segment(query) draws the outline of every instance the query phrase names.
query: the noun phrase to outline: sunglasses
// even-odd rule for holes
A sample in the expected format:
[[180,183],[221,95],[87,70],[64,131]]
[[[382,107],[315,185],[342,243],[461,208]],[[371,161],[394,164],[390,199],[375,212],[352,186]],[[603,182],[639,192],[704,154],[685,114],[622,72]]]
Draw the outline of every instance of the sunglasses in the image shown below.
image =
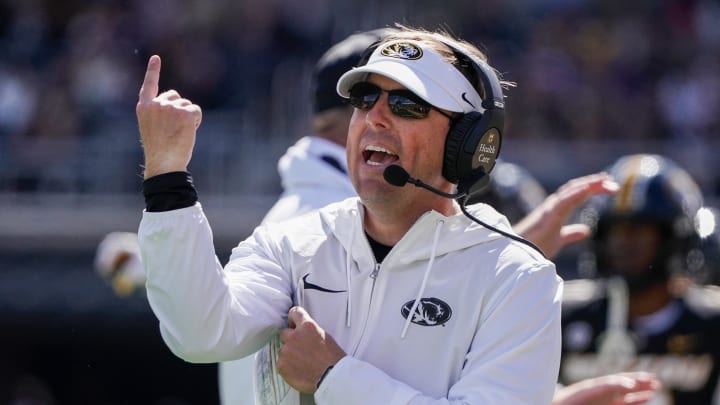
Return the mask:
[[349,92],[349,103],[355,108],[366,111],[370,110],[375,104],[380,97],[382,93],[388,93],[388,104],[391,111],[394,115],[404,118],[411,119],[421,119],[427,117],[432,108],[452,120],[452,116],[434,107],[409,90],[405,89],[385,90],[374,84],[369,82],[360,82],[352,86]]

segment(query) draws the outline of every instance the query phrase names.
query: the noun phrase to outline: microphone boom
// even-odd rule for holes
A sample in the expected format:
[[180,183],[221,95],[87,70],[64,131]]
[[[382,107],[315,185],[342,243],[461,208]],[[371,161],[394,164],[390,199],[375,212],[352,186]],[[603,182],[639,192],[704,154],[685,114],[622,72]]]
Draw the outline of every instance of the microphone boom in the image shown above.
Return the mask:
[[[427,190],[435,194],[446,198],[455,199],[466,196],[468,194],[462,191],[452,194],[441,191],[417,179],[411,177],[405,169],[397,165],[390,165],[384,171],[383,176],[388,183],[398,187],[402,187],[408,183],[414,184],[416,186]],[[522,243],[532,248],[545,257],[544,253],[540,248],[530,241],[523,238],[511,232],[508,232],[490,225],[485,222],[480,220],[471,214],[466,208],[467,197],[460,201],[460,207],[464,215],[473,221],[488,229],[496,232],[509,238]]]
[[405,184],[410,183],[416,186],[427,190],[437,195],[447,198],[454,199],[465,196],[466,193],[462,192],[454,193],[446,193],[427,184],[418,179],[412,178],[405,169],[398,165],[389,165],[383,173],[384,179],[390,184],[399,187],[403,187]]

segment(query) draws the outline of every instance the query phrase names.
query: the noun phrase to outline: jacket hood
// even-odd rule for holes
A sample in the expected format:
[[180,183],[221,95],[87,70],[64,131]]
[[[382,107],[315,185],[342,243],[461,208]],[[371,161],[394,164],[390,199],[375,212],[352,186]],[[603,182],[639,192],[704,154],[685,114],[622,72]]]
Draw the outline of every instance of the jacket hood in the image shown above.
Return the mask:
[[[430,259],[432,248],[435,247],[435,255],[439,256],[475,245],[489,242],[505,237],[488,229],[468,218],[461,212],[451,216],[446,216],[434,211],[429,211],[420,217],[417,221],[399,242],[392,248],[399,253],[392,255],[398,257],[401,263],[411,263],[417,261]],[[364,215],[364,207],[358,198],[352,198],[330,206],[320,212],[321,218],[325,225],[330,231],[351,254],[354,260],[363,262],[362,254],[367,252],[362,249],[352,248],[353,242],[365,237],[362,224]],[[480,203],[472,205],[466,207],[469,212],[477,218],[486,223],[507,232],[514,233],[506,217],[499,213],[495,209],[488,205]],[[433,235],[439,223],[442,223],[442,236],[434,247]],[[342,213],[349,211],[354,215],[347,215]]]
[[[287,149],[286,153],[280,158],[277,167],[284,190],[295,190],[301,188],[338,189],[346,191],[348,195],[356,195],[347,176],[346,152],[344,148],[327,140],[318,137],[306,136]],[[322,158],[335,160],[340,170]]]

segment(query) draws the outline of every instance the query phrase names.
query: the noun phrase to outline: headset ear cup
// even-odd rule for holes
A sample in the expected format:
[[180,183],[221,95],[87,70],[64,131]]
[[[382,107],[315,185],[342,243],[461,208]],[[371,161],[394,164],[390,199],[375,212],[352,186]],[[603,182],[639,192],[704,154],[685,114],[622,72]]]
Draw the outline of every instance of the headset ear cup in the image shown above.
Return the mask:
[[447,135],[445,144],[443,170],[443,176],[452,183],[457,183],[472,176],[472,173],[467,170],[464,166],[470,166],[464,163],[463,159],[468,160],[464,156],[463,148],[467,140],[467,136],[478,121],[482,119],[482,113],[473,111],[465,114],[455,119]]

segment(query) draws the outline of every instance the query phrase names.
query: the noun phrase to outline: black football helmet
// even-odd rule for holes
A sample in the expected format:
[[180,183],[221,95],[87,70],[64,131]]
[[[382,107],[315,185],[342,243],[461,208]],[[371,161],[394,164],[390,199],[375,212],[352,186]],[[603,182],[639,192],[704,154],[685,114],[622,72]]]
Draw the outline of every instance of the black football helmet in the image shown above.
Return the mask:
[[[671,160],[663,156],[648,154],[636,154],[622,157],[606,170],[620,185],[619,193],[611,196],[606,195],[593,197],[581,212],[581,221],[589,225],[594,231],[590,245],[591,249],[580,256],[580,274],[585,276],[596,274],[603,276],[614,274],[625,277],[631,290],[643,288],[652,284],[665,281],[673,274],[688,271],[688,255],[698,241],[695,226],[695,216],[704,201],[699,187],[688,173]],[[610,228],[618,223],[635,224],[648,224],[657,226],[660,232],[660,246],[656,246],[654,258],[648,268],[639,275],[617,274],[609,258],[610,254],[607,237]]]

